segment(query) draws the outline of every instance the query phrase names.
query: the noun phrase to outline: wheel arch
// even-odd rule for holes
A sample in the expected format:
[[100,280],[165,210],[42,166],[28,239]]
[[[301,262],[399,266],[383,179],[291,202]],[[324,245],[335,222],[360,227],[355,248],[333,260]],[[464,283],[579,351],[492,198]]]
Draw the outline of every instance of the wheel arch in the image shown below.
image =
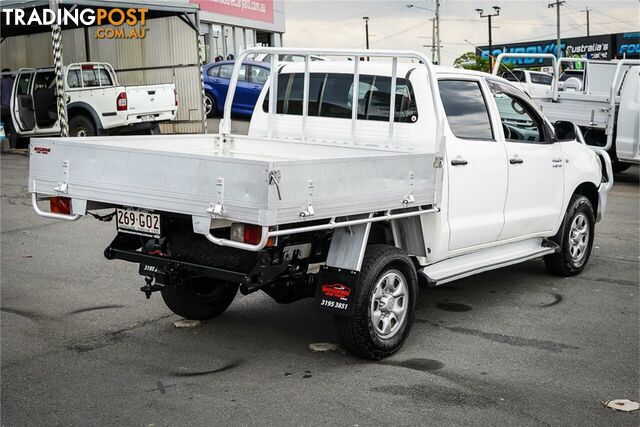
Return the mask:
[[102,123],[97,113],[92,106],[84,102],[76,102],[68,104],[67,110],[68,120],[71,120],[72,116],[82,115],[86,117],[92,121],[98,134],[103,130]]
[[584,182],[578,185],[572,194],[572,196],[578,194],[584,196],[591,202],[594,212],[594,216],[598,217],[597,216],[598,208],[598,190],[595,184],[591,182]]

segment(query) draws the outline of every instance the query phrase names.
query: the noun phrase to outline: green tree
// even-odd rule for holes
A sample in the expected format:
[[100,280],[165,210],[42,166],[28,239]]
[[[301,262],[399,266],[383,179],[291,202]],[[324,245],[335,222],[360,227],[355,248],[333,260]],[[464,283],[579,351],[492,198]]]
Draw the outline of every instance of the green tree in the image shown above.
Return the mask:
[[[473,52],[467,52],[458,57],[454,62],[454,67],[468,69],[468,70],[485,71],[485,72],[489,71],[489,61],[486,59],[481,58],[481,57]],[[514,68],[513,64],[509,63],[501,62],[501,70]]]

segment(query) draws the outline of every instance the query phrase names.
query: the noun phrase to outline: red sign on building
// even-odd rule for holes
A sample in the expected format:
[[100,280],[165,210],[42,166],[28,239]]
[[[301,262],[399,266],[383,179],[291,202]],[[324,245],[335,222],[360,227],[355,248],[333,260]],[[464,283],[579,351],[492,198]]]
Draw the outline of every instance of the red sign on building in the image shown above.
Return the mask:
[[205,11],[219,14],[273,23],[274,19],[273,0],[190,0],[191,3],[199,4],[202,11]]

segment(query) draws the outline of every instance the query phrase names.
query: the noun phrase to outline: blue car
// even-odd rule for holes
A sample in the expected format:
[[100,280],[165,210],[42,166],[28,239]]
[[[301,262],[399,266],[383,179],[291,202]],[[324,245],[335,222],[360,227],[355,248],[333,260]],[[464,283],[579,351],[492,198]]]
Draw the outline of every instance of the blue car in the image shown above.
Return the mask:
[[[269,64],[262,62],[246,61],[242,65],[232,107],[232,113],[245,116],[251,116],[256,103],[261,91],[269,76],[270,70]],[[206,111],[208,117],[213,117],[223,111],[232,73],[234,61],[222,61],[214,63],[208,64],[203,67],[204,75]]]

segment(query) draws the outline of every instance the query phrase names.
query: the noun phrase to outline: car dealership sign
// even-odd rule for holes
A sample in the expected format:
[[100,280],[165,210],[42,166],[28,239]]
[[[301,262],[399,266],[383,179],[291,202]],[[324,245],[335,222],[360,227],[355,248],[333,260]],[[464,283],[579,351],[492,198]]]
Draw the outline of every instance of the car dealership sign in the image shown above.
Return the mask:
[[[620,33],[616,34],[600,35],[585,37],[578,37],[562,39],[560,49],[563,56],[580,57],[599,60],[606,60],[626,58],[640,58],[640,33]],[[516,43],[493,44],[492,53],[494,57],[501,53],[551,53],[557,56],[556,39]],[[549,66],[551,61],[538,58],[505,58],[504,62],[511,63],[518,66]],[[489,53],[488,46],[481,46],[483,59],[488,59]]]
[[264,22],[273,23],[274,19],[273,0],[190,0],[191,3],[199,4],[201,10],[214,13],[248,19],[264,21]]

